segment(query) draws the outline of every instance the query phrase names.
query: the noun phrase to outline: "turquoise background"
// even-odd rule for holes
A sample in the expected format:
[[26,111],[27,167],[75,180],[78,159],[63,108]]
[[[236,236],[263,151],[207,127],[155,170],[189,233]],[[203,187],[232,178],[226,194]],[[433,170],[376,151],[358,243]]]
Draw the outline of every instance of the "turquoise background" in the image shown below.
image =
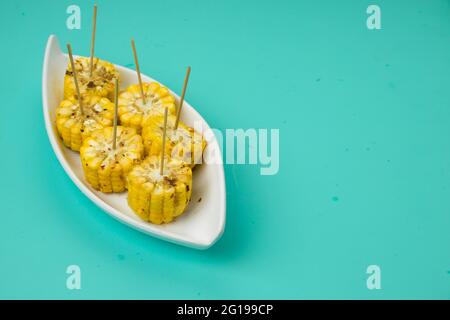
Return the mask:
[[[0,236],[0,298],[54,298],[71,299],[94,298],[204,299],[217,298],[359,298],[363,299],[398,298],[450,298],[450,0],[418,1],[362,1],[211,1],[207,0],[161,1],[99,1],[96,53],[103,59],[134,67],[129,40],[135,36],[142,70],[180,93],[186,65],[193,66],[187,98],[214,128],[280,128],[280,172],[275,176],[261,176],[256,165],[226,165],[227,225],[222,239],[209,250],[199,251],[167,243],[131,230],[103,213],[78,190],[60,166],[50,146],[44,126],[41,97],[41,77],[44,49],[48,36],[54,32],[63,44],[70,41],[76,54],[89,55],[92,1],[46,1],[1,1],[0,10],[1,111],[0,130],[2,182]],[[82,291],[66,290],[66,266],[77,263],[82,270]],[[366,6],[375,3],[382,8],[382,30],[366,29]],[[382,267],[382,290],[366,289],[366,267],[374,263]],[[66,29],[66,7],[77,3],[82,9],[82,30]]]

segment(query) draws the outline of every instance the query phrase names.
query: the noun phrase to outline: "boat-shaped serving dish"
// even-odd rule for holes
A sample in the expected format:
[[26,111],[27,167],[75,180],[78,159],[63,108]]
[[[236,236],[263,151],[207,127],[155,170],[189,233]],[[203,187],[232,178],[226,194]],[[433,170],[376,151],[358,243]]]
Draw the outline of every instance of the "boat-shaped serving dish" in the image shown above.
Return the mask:
[[[68,64],[68,56],[62,52],[56,36],[51,35],[48,40],[44,60],[42,84],[43,110],[47,133],[53,149],[58,159],[65,171],[80,190],[92,201],[107,213],[124,224],[142,232],[171,242],[199,249],[206,249],[215,243],[223,233],[225,225],[226,209],[226,197],[224,171],[222,161],[218,160],[206,161],[195,168],[193,174],[193,186],[192,199],[185,213],[170,224],[162,225],[155,225],[141,220],[131,209],[127,203],[127,193],[109,194],[99,192],[90,187],[84,177],[79,155],[64,146],[58,135],[55,122],[55,110],[63,98],[64,75]],[[182,119],[187,125],[192,126],[200,124],[205,133],[211,128],[202,117],[188,102],[184,101]],[[121,81],[121,90],[132,84],[137,83],[136,71],[117,65]],[[214,135],[209,135],[206,153],[221,157],[220,147]],[[143,74],[143,81],[157,81]],[[180,98],[172,92],[178,102]]]

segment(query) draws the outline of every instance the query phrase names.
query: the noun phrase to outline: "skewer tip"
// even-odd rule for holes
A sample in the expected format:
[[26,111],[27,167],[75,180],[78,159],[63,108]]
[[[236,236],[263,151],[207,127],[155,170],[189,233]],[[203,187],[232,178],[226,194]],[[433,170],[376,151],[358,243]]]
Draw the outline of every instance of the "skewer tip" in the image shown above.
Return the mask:
[[178,127],[179,121],[181,113],[181,109],[183,105],[185,95],[189,77],[191,69],[190,65],[189,67],[188,65],[187,69],[184,82],[181,96],[178,109],[177,112],[176,119],[174,127],[176,130]]

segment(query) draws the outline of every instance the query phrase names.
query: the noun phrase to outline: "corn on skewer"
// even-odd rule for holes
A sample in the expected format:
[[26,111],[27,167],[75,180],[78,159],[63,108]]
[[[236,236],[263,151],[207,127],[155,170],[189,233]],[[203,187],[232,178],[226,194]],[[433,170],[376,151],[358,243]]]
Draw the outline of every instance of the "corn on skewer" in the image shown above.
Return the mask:
[[113,135],[113,127],[107,127],[96,131],[84,141],[80,151],[80,156],[86,180],[94,189],[108,193],[125,191],[127,187],[127,181],[126,176],[133,166],[141,162],[143,155],[143,147],[141,137],[136,133],[135,129],[117,126],[117,147],[114,151],[112,147]]
[[164,175],[160,175],[160,156],[150,156],[144,160],[141,164],[134,167],[128,175],[128,204],[139,217],[144,220],[156,224],[169,223],[184,212],[191,198],[192,190],[192,170],[177,159],[165,158]]
[[165,109],[168,109],[171,114],[175,114],[175,100],[169,92],[167,88],[160,86],[157,82],[149,83],[143,83],[139,66],[139,62],[136,51],[136,47],[133,39],[131,39],[131,47],[133,50],[134,61],[136,66],[136,71],[138,79],[138,85],[133,85],[120,95],[119,100],[119,115],[121,124],[125,126],[134,128],[140,133],[147,120],[153,116],[163,114]]
[[91,136],[86,139],[80,150],[80,155],[86,179],[91,186],[95,189],[104,192],[121,192],[125,190],[127,186],[127,181],[126,177],[131,168],[142,160],[144,151],[141,137],[137,134],[135,129],[117,126],[117,120],[118,116],[117,111],[117,99],[119,87],[117,78],[115,81],[115,93],[116,97],[115,101],[114,123],[112,127],[108,127],[94,132]]
[[109,98],[111,100],[114,98],[113,93],[114,86],[113,81],[114,78],[119,78],[119,75],[115,68],[111,63],[94,58],[95,48],[96,22],[97,18],[97,5],[94,5],[93,21],[93,25],[91,41],[90,57],[80,57],[76,59],[75,67],[73,63],[68,65],[64,81],[64,97],[68,98],[76,94],[76,92],[71,79],[73,74],[74,68],[78,72],[79,78],[80,91],[82,95],[96,95]]
[[171,115],[176,113],[175,100],[167,88],[160,86],[157,82],[149,83],[142,82],[139,64],[134,39],[132,39],[131,44],[136,67],[136,71],[138,79],[138,85],[133,85],[120,95],[119,100],[119,115],[121,124],[127,126],[135,128],[140,133],[142,128],[148,119],[155,115],[159,115],[163,114],[166,107]]
[[[87,96],[82,96],[79,91],[77,72],[73,72],[73,76],[74,84],[77,94],[67,99],[63,100],[56,110],[56,124],[58,132],[63,141],[66,146],[75,151],[79,151],[83,140],[94,131],[104,127],[112,125],[112,104],[108,99],[93,95]],[[71,47],[69,43],[67,46],[71,65],[74,64]]]
[[165,143],[167,124],[167,108],[164,115],[164,122],[162,147],[160,160],[155,156],[151,156],[145,160],[142,164],[133,168],[128,177],[129,185],[128,202],[130,206],[143,220],[158,224],[171,222],[176,217],[182,214],[190,200],[192,189],[192,172],[190,168],[177,159],[171,159],[165,155]]
[[[176,117],[168,114],[167,125],[165,154],[173,158],[176,158],[192,168],[197,164],[201,163],[203,151],[206,146],[206,142],[202,135],[180,121],[177,129],[173,128],[175,127]],[[152,116],[147,122],[142,131],[142,135],[145,151],[147,155],[158,155],[162,152],[163,132],[163,128],[164,118],[161,116]]]
[[133,85],[127,88],[127,90],[119,95],[119,117],[121,125],[135,128],[140,133],[143,127],[150,118],[156,115],[163,115],[164,109],[167,108],[170,115],[175,115],[176,110],[174,97],[172,96],[167,88],[162,86],[155,82],[147,83],[143,82],[142,85],[143,92],[146,103],[142,100],[139,84]]
[[[56,122],[57,130],[65,146],[66,146],[74,151],[79,151],[82,143],[91,133],[102,128],[110,126],[113,124],[113,105],[107,98],[95,96],[87,96],[83,98],[82,108],[80,108],[80,103],[73,97],[63,100],[56,110]],[[80,110],[85,110],[83,115]]]
[[[90,74],[90,57],[79,57],[75,59],[75,69],[77,73],[80,90],[81,95],[96,95],[109,98],[110,100],[114,100],[114,80],[115,78],[119,79],[119,74],[116,70],[113,64],[94,57],[93,60],[93,66],[92,77]],[[73,80],[73,68],[69,63],[64,80],[64,97],[68,98],[76,95],[76,89]]]

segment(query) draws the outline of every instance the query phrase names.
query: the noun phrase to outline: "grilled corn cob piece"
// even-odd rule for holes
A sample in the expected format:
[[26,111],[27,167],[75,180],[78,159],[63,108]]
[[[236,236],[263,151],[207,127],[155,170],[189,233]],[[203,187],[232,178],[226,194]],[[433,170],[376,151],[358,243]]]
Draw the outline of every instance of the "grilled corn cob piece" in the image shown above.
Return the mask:
[[175,218],[183,213],[191,198],[192,188],[192,172],[189,166],[185,165],[179,160],[166,157],[165,160],[163,175],[160,175],[160,156],[150,156],[144,160],[141,164],[134,167],[128,175],[128,204],[141,219],[156,224],[169,223]]
[[83,140],[94,131],[112,125],[113,121],[113,112],[114,106],[107,98],[96,96],[84,96],[82,102],[84,115],[82,115],[79,105],[78,100],[73,97],[63,100],[56,110],[56,123],[58,132],[63,141],[66,146],[75,151],[79,151]]
[[[93,64],[94,64],[92,76],[90,74],[90,57],[78,57],[74,62],[81,95],[96,95],[109,98],[110,100],[114,100],[114,79],[119,78],[119,74],[116,70],[113,64],[94,57]],[[71,64],[69,63],[64,80],[64,97],[68,98],[72,96],[76,96],[76,90],[73,78],[73,74]]]
[[118,104],[118,112],[120,121],[123,126],[133,127],[140,133],[142,128],[150,117],[157,115],[163,115],[166,107],[168,108],[168,113],[175,115],[176,110],[174,98],[166,87],[161,86],[155,82],[150,83],[143,83],[143,89],[146,103],[144,104],[141,95],[140,87],[138,84],[129,86],[126,91],[120,94]]
[[80,155],[83,168],[86,179],[91,186],[95,189],[104,192],[123,192],[126,188],[126,176],[133,166],[141,162],[144,152],[142,141],[141,137],[136,133],[135,129],[118,126],[117,131],[116,149],[114,151],[112,145],[113,131],[113,127],[107,127],[96,131],[84,141],[80,151]]
[[[201,163],[203,150],[206,146],[206,142],[202,135],[180,121],[177,130],[174,129],[176,118],[175,116],[168,116],[167,122],[166,141],[165,152],[172,158],[178,159],[192,168],[197,164]],[[157,155],[161,153],[163,132],[164,116],[154,116],[149,118],[142,130],[142,136],[145,150],[147,155]]]

